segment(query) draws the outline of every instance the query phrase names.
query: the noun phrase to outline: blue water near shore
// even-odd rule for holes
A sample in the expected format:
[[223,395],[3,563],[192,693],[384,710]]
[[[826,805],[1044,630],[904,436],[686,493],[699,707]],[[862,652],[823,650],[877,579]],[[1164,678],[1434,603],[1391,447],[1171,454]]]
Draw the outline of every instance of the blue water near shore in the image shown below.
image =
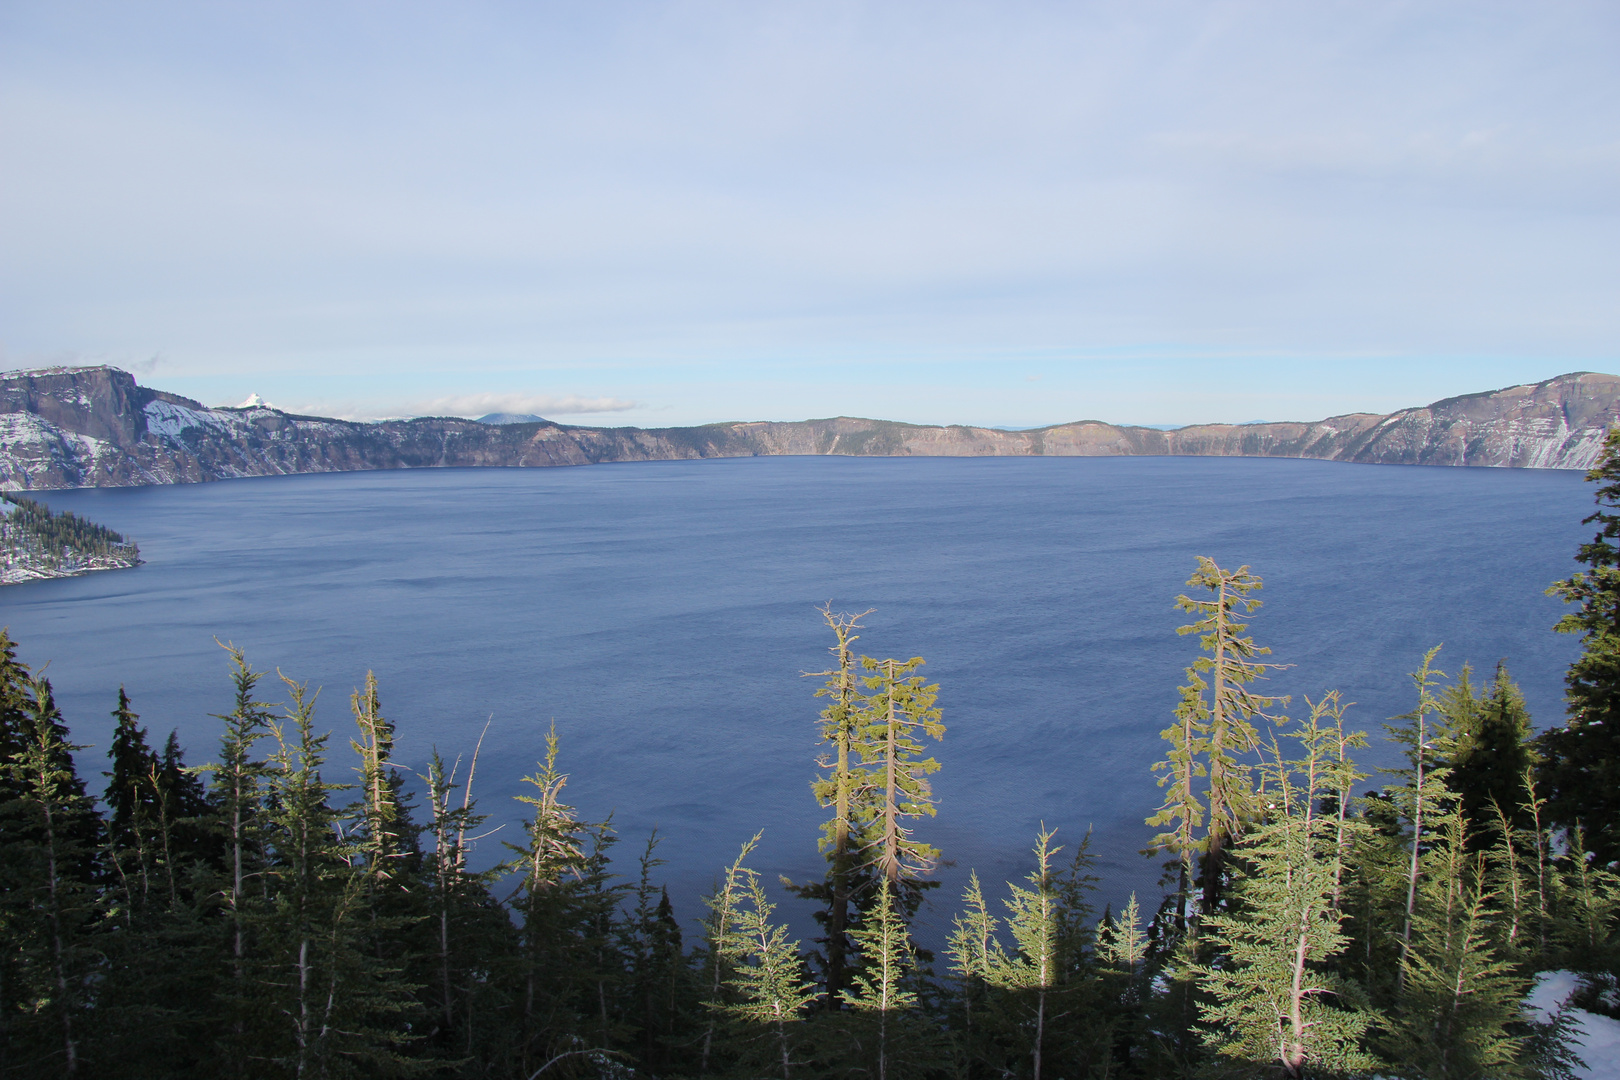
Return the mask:
[[1445,642],[1441,668],[1508,662],[1543,727],[1561,717],[1561,676],[1578,643],[1549,631],[1561,607],[1542,590],[1570,572],[1592,496],[1578,473],[1235,459],[914,459],[763,458],[539,470],[433,470],[256,479],[190,486],[48,494],[46,501],[136,537],[147,563],[137,569],[0,589],[0,614],[30,664],[45,663],[83,751],[82,769],[98,787],[120,682],[157,738],[176,728],[193,764],[211,761],[231,694],[220,639],[244,647],[253,663],[323,687],[320,716],[334,730],[332,780],[348,774],[348,693],[374,668],[407,765],[419,769],[429,749],[467,754],[492,716],[476,784],[481,807],[505,825],[478,853],[491,862],[519,835],[520,793],[555,719],[572,800],[588,818],[614,815],[626,869],[651,828],[660,829],[670,891],[685,917],[744,838],[766,830],[756,865],[769,879],[818,875],[814,681],[831,640],[814,608],[875,609],[859,647],[874,656],[926,656],[949,730],[937,751],[939,816],[917,828],[952,860],[930,918],[937,936],[970,866],[992,882],[1025,872],[1027,847],[1042,821],[1071,844],[1092,827],[1110,899],[1155,886],[1157,870],[1137,854],[1159,794],[1149,771],[1196,643],[1173,632],[1184,620],[1172,605],[1199,554],[1252,567],[1266,582],[1252,632],[1284,664],[1269,688],[1296,696],[1340,688],[1367,729],[1411,707],[1409,672],[1429,645]]

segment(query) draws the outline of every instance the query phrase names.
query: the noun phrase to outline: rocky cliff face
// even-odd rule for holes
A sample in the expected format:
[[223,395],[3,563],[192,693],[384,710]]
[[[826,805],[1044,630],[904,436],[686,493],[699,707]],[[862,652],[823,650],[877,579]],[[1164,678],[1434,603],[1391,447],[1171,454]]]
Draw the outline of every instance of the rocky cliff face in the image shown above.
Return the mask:
[[960,456],[1048,455],[1053,456],[1184,455],[1299,457],[1361,462],[1587,469],[1596,461],[1607,427],[1620,421],[1620,377],[1585,372],[1384,415],[1352,414],[1316,422],[1195,426],[1169,431],[1086,421],[1020,432],[959,426],[933,427],[844,417],[789,423],[741,423],[660,429],[570,427],[546,421],[497,425],[453,418],[427,418],[371,424],[293,415],[266,407],[208,408],[193,400],[138,386],[128,373],[109,367],[43,369],[0,376],[0,488],[31,490],[196,482],[242,476],[449,466],[533,467],[601,462],[771,455]]

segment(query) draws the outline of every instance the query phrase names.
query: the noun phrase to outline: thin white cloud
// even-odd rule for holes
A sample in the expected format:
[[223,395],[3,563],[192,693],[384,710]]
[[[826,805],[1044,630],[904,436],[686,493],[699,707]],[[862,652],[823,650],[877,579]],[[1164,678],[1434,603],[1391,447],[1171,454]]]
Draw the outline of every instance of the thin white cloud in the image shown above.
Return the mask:
[[529,414],[547,416],[595,414],[626,411],[635,408],[637,402],[607,396],[555,395],[515,392],[487,392],[443,397],[408,403],[390,411],[390,415],[451,416],[475,417],[493,413]]
[[492,413],[530,414],[551,417],[622,412],[640,407],[635,401],[603,396],[553,395],[524,392],[485,392],[481,393],[365,403],[327,398],[306,400],[286,410],[298,415],[333,418],[350,421],[371,421],[428,416],[443,416],[475,418]]

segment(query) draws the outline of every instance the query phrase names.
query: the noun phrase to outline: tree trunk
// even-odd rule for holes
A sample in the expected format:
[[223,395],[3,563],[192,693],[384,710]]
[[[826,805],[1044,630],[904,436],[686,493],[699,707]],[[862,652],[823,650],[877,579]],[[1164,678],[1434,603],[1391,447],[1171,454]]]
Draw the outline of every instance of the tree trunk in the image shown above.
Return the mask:
[[1041,1080],[1046,998],[1046,990],[1043,988],[1038,991],[1037,998],[1038,1004],[1034,1043],[1032,1056],[1033,1074],[1033,1080]]
[[843,718],[838,734],[832,899],[828,923],[826,987],[826,1005],[829,1012],[841,1008],[841,996],[844,982],[845,950],[850,892],[849,844],[850,784],[849,760],[850,748],[850,728],[849,711],[853,694],[850,653],[844,634],[840,634],[839,645],[840,695],[839,702]]
[[42,769],[40,777],[40,799],[46,826],[47,884],[54,970],[65,1057],[64,1075],[75,1075],[77,1068],[77,1046],[73,1034],[72,1018],[61,911],[61,903],[52,786],[48,777]]
[[1421,700],[1417,719],[1418,733],[1416,753],[1416,782],[1413,799],[1413,836],[1402,937],[1401,963],[1397,973],[1396,988],[1398,993],[1404,989],[1405,972],[1410,951],[1411,933],[1416,903],[1416,893],[1419,874],[1424,802],[1423,792],[1426,740],[1425,716]]
[[885,750],[886,787],[885,804],[884,855],[885,873],[892,885],[897,887],[900,874],[900,866],[897,806],[897,728],[894,697],[894,661],[885,661],[887,713],[887,726]]
[[1226,771],[1223,761],[1226,731],[1225,703],[1226,663],[1226,639],[1229,632],[1227,612],[1227,585],[1223,575],[1218,595],[1214,629],[1215,649],[1211,682],[1211,708],[1209,762],[1209,822],[1204,864],[1203,909],[1205,913],[1213,912],[1219,896],[1221,871],[1228,828],[1226,818],[1232,813],[1225,800]]

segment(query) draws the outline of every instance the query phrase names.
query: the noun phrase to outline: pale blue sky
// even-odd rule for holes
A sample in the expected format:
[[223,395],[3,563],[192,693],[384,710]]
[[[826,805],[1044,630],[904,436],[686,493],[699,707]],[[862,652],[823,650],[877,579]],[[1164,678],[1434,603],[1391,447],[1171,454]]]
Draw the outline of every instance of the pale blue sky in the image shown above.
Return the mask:
[[1582,369],[1620,370],[1620,9],[1609,2],[969,3],[950,2],[522,3],[88,3],[0,1],[0,365],[106,361],[136,370],[145,383],[225,404],[255,391],[284,408],[360,416],[516,408],[582,423],[665,424],[857,414],[916,421],[1024,426],[1087,418],[1150,423],[1299,418],[1397,407]]

